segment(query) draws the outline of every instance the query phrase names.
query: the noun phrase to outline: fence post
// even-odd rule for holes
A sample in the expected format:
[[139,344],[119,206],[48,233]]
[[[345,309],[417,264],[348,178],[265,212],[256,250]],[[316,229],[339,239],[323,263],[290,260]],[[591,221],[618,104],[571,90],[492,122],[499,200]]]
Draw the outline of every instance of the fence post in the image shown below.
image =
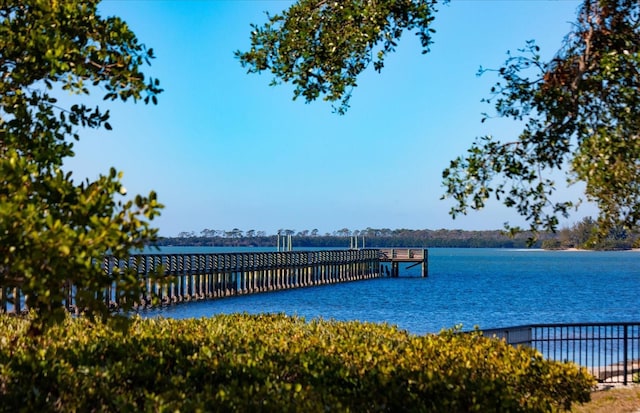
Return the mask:
[[623,367],[623,371],[624,377],[623,379],[625,387],[628,383],[627,384],[628,365],[628,354],[627,356],[628,348],[628,331],[629,325],[625,324],[624,323],[623,330],[623,363],[624,363]]

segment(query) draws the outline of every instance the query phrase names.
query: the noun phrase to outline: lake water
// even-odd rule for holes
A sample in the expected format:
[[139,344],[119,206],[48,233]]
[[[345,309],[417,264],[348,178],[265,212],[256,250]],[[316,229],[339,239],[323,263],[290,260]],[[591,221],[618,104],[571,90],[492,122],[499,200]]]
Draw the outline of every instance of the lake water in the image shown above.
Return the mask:
[[[466,331],[477,326],[484,329],[536,323],[606,322],[640,321],[640,252],[630,251],[606,252],[489,249],[442,249],[429,249],[429,278],[420,278],[420,265],[409,270],[401,269],[401,278],[386,278],[212,300],[179,305],[143,312],[143,315],[179,318],[206,317],[221,313],[282,313],[312,318],[382,322],[393,324],[417,334],[435,332],[461,324]],[[187,247],[163,247],[162,253],[259,251],[254,249]]]

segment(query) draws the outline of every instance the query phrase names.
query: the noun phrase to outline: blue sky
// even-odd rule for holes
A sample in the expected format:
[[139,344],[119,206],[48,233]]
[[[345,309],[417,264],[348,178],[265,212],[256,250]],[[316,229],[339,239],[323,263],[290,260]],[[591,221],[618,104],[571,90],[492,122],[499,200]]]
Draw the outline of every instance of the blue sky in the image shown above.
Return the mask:
[[[332,113],[330,103],[293,101],[291,86],[269,87],[270,74],[247,75],[232,52],[249,48],[250,23],[264,23],[264,10],[275,14],[290,5],[291,1],[241,0],[105,0],[100,7],[102,15],[118,15],[127,21],[142,43],[153,48],[157,57],[145,72],[160,79],[164,91],[156,105],[110,103],[112,131],[85,131],[76,147],[76,157],[66,164],[76,177],[95,177],[113,166],[124,172],[124,183],[130,194],[156,192],[165,208],[154,224],[163,236],[174,236],[183,231],[249,229],[274,233],[279,229],[317,229],[322,233],[343,229],[387,228],[434,229],[501,229],[505,221],[522,225],[523,221],[513,212],[493,202],[485,209],[454,220],[447,214],[452,202],[442,200],[441,172],[452,159],[465,152],[476,137],[488,134],[511,140],[517,132],[517,125],[500,119],[481,123],[481,113],[492,109],[481,101],[497,79],[493,75],[475,76],[479,67],[500,67],[506,52],[523,46],[526,40],[535,39],[547,57],[556,52],[575,17],[579,1],[569,0],[455,0],[439,9],[434,25],[436,32],[430,54],[422,55],[415,35],[406,32],[395,53],[388,57],[381,75],[371,69],[361,77],[352,97],[350,110],[343,117]],[[564,223],[570,225],[585,215],[594,215],[594,209],[584,208]],[[579,188],[570,188],[562,193],[579,197]]]

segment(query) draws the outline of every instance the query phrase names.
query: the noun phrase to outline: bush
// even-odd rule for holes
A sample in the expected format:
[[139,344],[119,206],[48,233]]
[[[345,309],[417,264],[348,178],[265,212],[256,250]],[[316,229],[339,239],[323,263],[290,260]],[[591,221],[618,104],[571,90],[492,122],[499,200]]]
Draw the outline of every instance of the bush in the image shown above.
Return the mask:
[[470,411],[539,412],[567,408],[574,402],[587,402],[594,380],[587,372],[571,364],[546,361],[533,349],[512,347],[499,340],[484,338],[478,333],[464,334],[447,330],[437,335],[415,336],[391,326],[367,323],[314,320],[307,323],[304,319],[279,315],[258,315],[236,314],[196,320],[134,319],[127,332],[81,319],[68,319],[37,337],[28,337],[28,320],[0,316],[0,411],[305,411],[381,411],[466,412]]

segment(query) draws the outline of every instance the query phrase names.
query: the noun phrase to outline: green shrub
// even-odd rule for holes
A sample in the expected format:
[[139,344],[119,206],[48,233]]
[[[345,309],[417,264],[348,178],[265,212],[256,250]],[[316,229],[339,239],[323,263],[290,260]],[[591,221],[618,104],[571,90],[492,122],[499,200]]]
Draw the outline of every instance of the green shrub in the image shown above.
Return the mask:
[[546,361],[536,351],[526,348],[515,349],[501,341],[447,330],[437,335],[417,336],[387,325],[302,319],[280,315],[258,315],[236,314],[196,320],[134,319],[127,331],[72,318],[34,338],[27,336],[27,321],[0,315],[0,411],[291,411],[318,412],[322,411],[511,412],[540,412],[568,408],[572,402],[587,402],[594,380],[586,372],[571,364]]

